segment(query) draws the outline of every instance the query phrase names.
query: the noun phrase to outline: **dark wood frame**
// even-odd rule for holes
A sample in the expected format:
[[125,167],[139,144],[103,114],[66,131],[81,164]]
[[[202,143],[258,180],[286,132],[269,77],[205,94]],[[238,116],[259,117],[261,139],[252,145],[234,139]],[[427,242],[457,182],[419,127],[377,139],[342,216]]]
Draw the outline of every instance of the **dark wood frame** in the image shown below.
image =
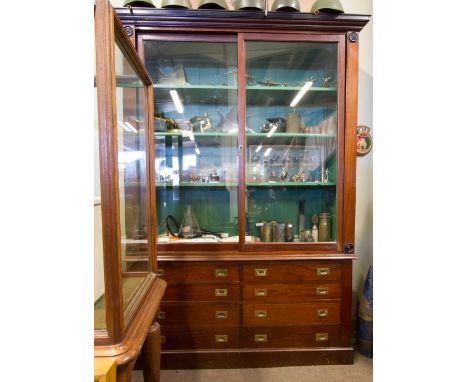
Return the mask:
[[106,322],[107,330],[95,330],[95,344],[94,351],[95,357],[115,357],[118,365],[118,380],[127,380],[157,311],[164,292],[166,283],[162,280],[158,279],[155,272],[157,268],[156,257],[155,231],[156,213],[155,192],[152,187],[147,187],[146,200],[147,212],[149,273],[125,311],[123,306],[122,289],[122,260],[120,234],[120,218],[117,137],[115,61],[114,41],[118,46],[145,86],[145,95],[146,131],[145,141],[147,153],[146,164],[147,168],[146,179],[148,185],[154,184],[154,157],[152,128],[153,112],[153,91],[151,79],[139,58],[120,21],[108,0],[96,0],[95,11],[96,68],[96,81],[98,105],[99,142],[103,241]]

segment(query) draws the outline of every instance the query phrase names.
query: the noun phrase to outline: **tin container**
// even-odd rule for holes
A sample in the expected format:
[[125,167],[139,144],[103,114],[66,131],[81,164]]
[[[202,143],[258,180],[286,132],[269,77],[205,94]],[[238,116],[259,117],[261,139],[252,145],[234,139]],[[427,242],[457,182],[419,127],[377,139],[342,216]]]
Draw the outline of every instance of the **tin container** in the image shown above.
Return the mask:
[[286,132],[289,133],[299,133],[301,130],[301,118],[300,114],[296,112],[292,112],[287,115],[286,126]]
[[285,240],[285,225],[284,223],[280,223],[272,222],[273,230],[273,241],[276,242],[284,242]]
[[327,242],[331,241],[331,221],[330,214],[328,213],[321,213],[319,217],[318,237],[318,241],[321,242]]
[[272,223],[270,222],[264,222],[262,227],[261,230],[261,242],[272,242],[272,236],[273,238],[272,231]]
[[291,222],[287,222],[285,228],[285,241],[288,242],[292,242],[294,237],[293,234],[293,226]]

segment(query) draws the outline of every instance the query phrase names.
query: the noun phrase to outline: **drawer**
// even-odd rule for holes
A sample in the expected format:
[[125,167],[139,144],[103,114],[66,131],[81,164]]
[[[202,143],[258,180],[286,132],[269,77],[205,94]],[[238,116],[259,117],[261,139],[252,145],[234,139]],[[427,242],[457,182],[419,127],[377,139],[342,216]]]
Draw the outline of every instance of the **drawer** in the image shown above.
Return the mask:
[[169,283],[209,282],[224,282],[239,281],[239,267],[231,264],[217,263],[190,264],[182,263],[166,263],[158,262],[158,272],[165,281]]
[[173,301],[240,301],[240,286],[231,284],[219,284],[197,285],[187,285],[181,284],[179,285],[168,285],[165,292],[163,299],[164,302]]
[[340,302],[315,302],[313,303],[301,303],[261,304],[243,304],[243,322],[245,326],[278,326],[299,325],[322,324],[340,324]]
[[241,333],[241,347],[246,348],[263,348],[286,347],[296,348],[298,347],[305,348],[309,347],[340,346],[340,327],[298,326],[296,327],[270,327],[244,328]]
[[240,325],[240,303],[227,304],[215,303],[185,303],[183,304],[162,304],[158,316],[158,321],[160,325],[169,326],[178,326],[193,327],[206,325],[209,326],[219,326]]
[[335,263],[325,262],[326,263],[288,264],[280,264],[272,265],[268,264],[250,265],[243,265],[243,278],[244,282],[279,283],[293,283],[306,282],[318,280],[340,280],[341,276],[341,266]]
[[161,346],[162,350],[177,349],[230,349],[239,348],[239,329],[235,327],[224,327],[212,328],[208,327],[202,328],[170,327],[161,326]]
[[247,301],[257,301],[261,302],[274,301],[294,301],[327,298],[325,299],[340,298],[341,296],[341,283],[314,283],[310,284],[248,284],[243,287],[243,299]]

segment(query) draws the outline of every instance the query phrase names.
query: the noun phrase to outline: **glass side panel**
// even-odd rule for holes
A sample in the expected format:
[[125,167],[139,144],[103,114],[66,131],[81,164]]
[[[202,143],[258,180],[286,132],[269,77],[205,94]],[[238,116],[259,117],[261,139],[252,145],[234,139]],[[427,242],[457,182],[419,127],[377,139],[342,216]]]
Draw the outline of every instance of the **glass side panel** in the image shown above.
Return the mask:
[[[145,90],[142,82],[116,43],[115,46],[116,97],[118,162],[119,180],[120,216],[122,267],[123,277],[122,281],[124,310],[135,294],[145,278],[144,274],[149,272],[148,252],[147,218],[146,209],[147,187],[145,117]],[[131,274],[138,271],[138,275]]]
[[175,42],[144,40],[145,65],[154,82],[155,111],[154,122],[158,242],[194,243],[201,242],[238,242],[238,149],[237,100],[237,44],[222,42]]
[[336,197],[337,77],[337,43],[287,42],[246,42],[246,200],[246,210],[248,217],[248,228],[246,232],[246,242],[336,242]]

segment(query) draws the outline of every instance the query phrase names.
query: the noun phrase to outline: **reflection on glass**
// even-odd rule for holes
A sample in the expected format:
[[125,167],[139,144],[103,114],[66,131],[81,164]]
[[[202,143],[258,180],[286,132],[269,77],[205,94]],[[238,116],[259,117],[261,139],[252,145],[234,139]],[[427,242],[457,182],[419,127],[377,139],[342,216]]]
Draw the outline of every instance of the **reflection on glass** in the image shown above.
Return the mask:
[[144,275],[132,275],[133,272],[142,272],[147,273],[149,268],[148,257],[148,233],[146,207],[147,190],[145,118],[145,94],[144,85],[116,43],[115,45],[116,99],[117,123],[117,137],[120,205],[120,217],[122,265],[123,276],[122,281],[124,309],[131,300],[144,280]]
[[154,82],[155,106],[155,116],[154,121],[158,235],[158,243],[173,242],[238,242],[238,221],[237,84],[237,47],[236,43],[170,42],[146,40],[144,44],[145,64]]
[[277,42],[246,42],[246,104],[246,134],[247,140],[246,163],[246,210],[248,217],[248,227],[246,231],[246,242],[320,242],[336,240],[336,147],[337,125],[337,43]]

